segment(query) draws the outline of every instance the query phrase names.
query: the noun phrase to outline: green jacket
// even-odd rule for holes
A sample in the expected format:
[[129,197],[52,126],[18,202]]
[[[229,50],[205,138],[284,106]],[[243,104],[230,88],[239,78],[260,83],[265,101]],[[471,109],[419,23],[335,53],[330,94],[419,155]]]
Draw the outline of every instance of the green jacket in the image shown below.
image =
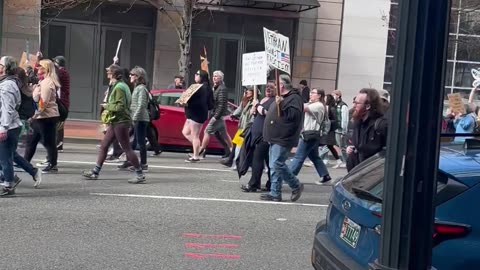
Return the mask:
[[132,102],[130,107],[131,115],[133,121],[139,121],[150,122],[150,119],[148,111],[149,93],[149,92],[145,86],[145,85],[141,84],[136,86],[132,94]]
[[102,115],[102,121],[107,124],[117,123],[124,122],[131,122],[130,109],[132,99],[129,87],[126,83],[119,81],[114,84],[107,100],[107,104],[105,105],[105,109]]

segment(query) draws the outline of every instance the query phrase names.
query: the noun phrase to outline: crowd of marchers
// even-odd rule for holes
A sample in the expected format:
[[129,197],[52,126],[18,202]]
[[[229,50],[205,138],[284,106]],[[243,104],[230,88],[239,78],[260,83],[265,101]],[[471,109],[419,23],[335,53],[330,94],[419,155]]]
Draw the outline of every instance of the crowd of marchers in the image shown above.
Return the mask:
[[[350,107],[342,98],[342,92],[336,89],[327,94],[325,90],[317,88],[309,88],[306,81],[301,81],[299,87],[294,87],[289,75],[280,75],[278,82],[269,81],[262,92],[254,87],[245,87],[243,96],[232,116],[228,108],[227,92],[222,71],[213,71],[211,80],[208,71],[200,70],[195,73],[195,82],[201,86],[183,105],[186,119],[182,133],[192,145],[193,152],[184,161],[192,163],[199,162],[206,157],[206,151],[212,134],[224,146],[224,156],[219,160],[222,165],[236,168],[241,176],[246,175],[251,167],[250,180],[240,188],[245,192],[265,191],[260,195],[261,200],[282,201],[282,183],[287,183],[291,190],[291,202],[300,199],[304,186],[297,176],[303,166],[314,166],[319,176],[317,185],[331,181],[328,165],[330,152],[334,159],[331,169],[346,168],[350,170],[358,164],[381,150],[385,146],[388,121],[385,115],[390,99],[388,91],[365,88],[359,91]],[[19,68],[14,58],[5,55],[0,61],[0,158],[2,190],[1,195],[12,195],[21,179],[14,174],[14,165],[20,167],[32,176],[36,188],[41,184],[41,173],[56,173],[59,169],[57,163],[58,152],[63,149],[63,125],[68,116],[70,79],[66,66],[66,59],[62,56],[45,60],[39,52],[40,61],[33,67]],[[133,184],[146,183],[145,174],[148,170],[146,141],[150,141],[155,156],[161,153],[152,123],[152,113],[150,109],[153,98],[148,88],[147,73],[142,67],[126,68],[119,66],[115,62],[104,71],[110,84],[105,92],[100,119],[103,125],[104,136],[100,145],[96,165],[81,174],[87,180],[99,180],[103,165],[109,159],[116,159],[123,152],[126,159],[117,169],[131,171],[134,175],[127,181]],[[40,141],[48,151],[46,161],[33,166],[30,162]],[[227,115],[238,119],[238,129],[232,139],[227,132],[225,122]],[[185,89],[183,77],[176,76],[174,82],[169,88]],[[17,154],[17,146],[20,138],[26,138],[24,156]],[[262,188],[261,180],[265,170],[269,179]],[[139,158],[134,151],[138,146]],[[129,142],[133,134],[134,142]],[[206,126],[201,135],[204,122]]]

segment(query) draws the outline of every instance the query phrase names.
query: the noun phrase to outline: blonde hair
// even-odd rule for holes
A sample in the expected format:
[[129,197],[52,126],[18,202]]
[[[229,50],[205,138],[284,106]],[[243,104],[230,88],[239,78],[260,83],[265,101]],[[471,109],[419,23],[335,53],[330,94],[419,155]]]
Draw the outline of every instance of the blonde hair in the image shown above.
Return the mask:
[[60,87],[61,86],[58,76],[56,72],[54,63],[50,60],[48,59],[44,59],[39,62],[39,65],[43,67],[45,69],[44,78],[49,78],[52,80],[56,87]]

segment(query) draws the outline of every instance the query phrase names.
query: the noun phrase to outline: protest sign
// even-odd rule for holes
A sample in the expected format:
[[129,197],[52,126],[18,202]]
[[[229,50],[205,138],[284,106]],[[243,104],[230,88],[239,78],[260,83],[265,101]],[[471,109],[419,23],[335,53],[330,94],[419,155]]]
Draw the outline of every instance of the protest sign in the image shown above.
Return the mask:
[[289,38],[268,29],[264,27],[264,37],[265,49],[267,60],[268,65],[285,72],[290,75],[291,70],[290,59],[290,55]]
[[191,97],[202,87],[202,84],[192,84],[188,89],[183,92],[179,99],[178,99],[174,102],[182,106],[186,105]]
[[448,102],[452,112],[455,113],[459,113],[464,114],[466,113],[465,110],[464,104],[461,96],[460,93],[455,93],[451,94],[448,94]]
[[256,52],[250,53],[243,54],[242,59],[242,86],[253,85],[265,85],[267,82],[267,67],[266,56],[265,52]]

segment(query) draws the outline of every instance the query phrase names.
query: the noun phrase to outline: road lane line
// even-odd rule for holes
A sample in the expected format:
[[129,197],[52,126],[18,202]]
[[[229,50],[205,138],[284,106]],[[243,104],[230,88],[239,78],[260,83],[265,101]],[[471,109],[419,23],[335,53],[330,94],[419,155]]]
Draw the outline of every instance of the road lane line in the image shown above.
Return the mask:
[[237,244],[221,244],[203,243],[185,243],[185,247],[188,248],[202,249],[217,248],[234,249],[239,247],[239,245]]
[[243,237],[236,235],[227,235],[223,234],[221,235],[211,234],[207,234],[189,233],[186,233],[182,234],[182,237],[193,238],[206,238],[225,239],[234,239],[239,240]]
[[228,259],[232,259],[237,260],[241,258],[241,256],[239,255],[233,254],[215,253],[208,254],[196,253],[184,253],[185,256],[194,259],[204,259],[209,258]]
[[[149,168],[173,169],[185,170],[200,171],[205,171],[226,172],[234,172],[231,170],[220,169],[206,168],[190,167],[170,166],[150,165],[149,164]],[[78,161],[74,161],[62,160],[64,161],[59,160],[58,163],[75,164],[92,165],[96,165],[96,162]],[[104,163],[104,166],[117,166],[121,164],[122,163]],[[44,160],[34,160],[35,162],[39,162]]]
[[210,198],[188,197],[165,196],[151,195],[122,194],[98,193],[90,193],[90,195],[99,196],[125,197],[138,198],[164,199],[177,200],[205,201],[229,202],[249,203],[258,204],[262,204],[285,205],[297,206],[320,207],[328,207],[328,205],[316,204],[295,203],[291,202],[285,202],[263,201],[246,200],[234,199],[230,199]]

